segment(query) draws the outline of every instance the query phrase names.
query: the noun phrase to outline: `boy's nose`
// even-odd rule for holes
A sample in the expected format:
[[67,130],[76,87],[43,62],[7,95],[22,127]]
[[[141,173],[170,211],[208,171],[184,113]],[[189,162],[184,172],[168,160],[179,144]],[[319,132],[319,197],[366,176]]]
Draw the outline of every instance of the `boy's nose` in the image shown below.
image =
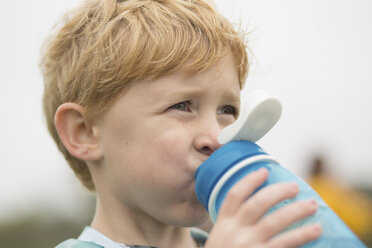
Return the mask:
[[219,125],[215,123],[211,125],[207,125],[202,128],[198,130],[198,134],[196,136],[194,140],[194,145],[196,150],[201,153],[205,155],[209,156],[215,151],[223,145],[219,144],[217,140],[219,132],[221,131],[221,129]]

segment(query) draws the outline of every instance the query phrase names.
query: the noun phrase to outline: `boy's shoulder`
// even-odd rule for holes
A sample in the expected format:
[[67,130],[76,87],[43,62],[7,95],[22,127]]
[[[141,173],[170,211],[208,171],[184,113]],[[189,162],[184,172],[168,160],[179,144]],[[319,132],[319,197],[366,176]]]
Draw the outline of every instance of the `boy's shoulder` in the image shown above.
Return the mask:
[[102,248],[104,247],[97,244],[91,242],[83,241],[75,239],[69,239],[65,241],[56,246],[55,248]]

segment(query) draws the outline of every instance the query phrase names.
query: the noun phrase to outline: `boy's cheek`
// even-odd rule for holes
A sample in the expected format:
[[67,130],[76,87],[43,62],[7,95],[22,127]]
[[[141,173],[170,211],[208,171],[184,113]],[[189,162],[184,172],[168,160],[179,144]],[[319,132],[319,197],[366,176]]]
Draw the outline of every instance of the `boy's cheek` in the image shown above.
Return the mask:
[[165,130],[161,132],[154,133],[153,138],[148,140],[148,146],[149,144],[151,151],[154,147],[154,150],[168,153],[173,152],[180,153],[187,151],[188,149],[191,145],[191,137],[190,133],[188,134],[184,129],[180,128],[177,129],[176,128]]
[[173,170],[175,174],[179,173],[180,169],[183,173],[188,173],[191,167],[196,167],[193,163],[192,152],[192,140],[190,136],[191,135],[187,135],[181,131],[174,131],[166,133],[160,134],[157,138],[145,145],[146,149],[142,154],[147,154],[145,159],[147,160],[146,163],[150,166],[160,166],[168,169],[170,174]]

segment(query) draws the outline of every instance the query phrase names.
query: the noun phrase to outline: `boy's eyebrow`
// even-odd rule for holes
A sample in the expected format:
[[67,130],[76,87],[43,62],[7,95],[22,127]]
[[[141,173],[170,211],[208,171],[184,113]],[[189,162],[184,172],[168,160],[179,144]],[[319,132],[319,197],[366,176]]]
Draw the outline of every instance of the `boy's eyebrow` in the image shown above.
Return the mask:
[[240,92],[239,90],[239,94],[235,94],[235,92],[231,90],[227,91],[226,91],[224,95],[224,98],[228,100],[228,101],[240,103]]
[[[179,99],[180,98],[184,98],[185,101],[189,98],[193,98],[203,94],[205,90],[201,89],[172,89],[174,90],[162,92],[162,96],[167,99],[171,100],[177,98],[178,101]],[[228,89],[230,90],[224,91],[224,92],[222,96],[223,99],[228,102],[232,102],[238,104],[240,104],[240,91],[238,95],[232,90]]]

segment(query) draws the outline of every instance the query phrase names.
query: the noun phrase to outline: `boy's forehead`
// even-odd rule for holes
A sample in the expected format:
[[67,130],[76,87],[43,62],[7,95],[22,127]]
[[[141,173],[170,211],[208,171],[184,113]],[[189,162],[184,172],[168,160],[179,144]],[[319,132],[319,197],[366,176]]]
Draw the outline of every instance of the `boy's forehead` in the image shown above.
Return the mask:
[[155,79],[144,79],[132,81],[117,100],[131,104],[141,104],[154,105],[165,100],[171,101],[186,100],[190,100],[204,94],[208,94],[218,96],[225,101],[240,105],[240,84],[237,67],[233,59],[232,53],[228,53],[223,57],[219,61],[202,72],[198,72],[187,70],[187,66]]
[[141,80],[133,83],[131,88],[139,95],[146,95],[164,97],[172,97],[174,94],[188,96],[200,94],[204,93],[208,91],[218,90],[222,93],[224,97],[237,102],[240,98],[240,87],[237,70],[232,62],[227,59],[227,61],[223,61],[202,72],[193,72],[182,69],[154,80]]

